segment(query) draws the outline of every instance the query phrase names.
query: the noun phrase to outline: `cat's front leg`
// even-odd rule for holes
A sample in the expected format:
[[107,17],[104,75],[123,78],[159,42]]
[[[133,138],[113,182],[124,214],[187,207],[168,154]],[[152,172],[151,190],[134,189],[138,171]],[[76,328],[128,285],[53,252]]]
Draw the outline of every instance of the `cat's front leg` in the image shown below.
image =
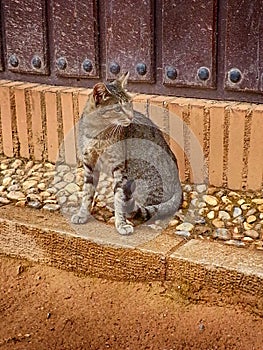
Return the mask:
[[114,198],[115,220],[115,226],[118,232],[122,235],[128,235],[133,233],[134,229],[132,225],[128,223],[126,219],[127,215],[133,211],[134,207],[134,200],[132,197],[132,189],[131,182],[125,178],[120,170],[114,171],[114,181],[115,185],[114,190]]
[[71,221],[72,223],[77,224],[83,224],[87,222],[90,216],[91,209],[95,192],[95,188],[98,182],[99,173],[93,171],[92,168],[87,165],[84,164],[84,177],[83,194],[82,203],[78,213],[72,216]]

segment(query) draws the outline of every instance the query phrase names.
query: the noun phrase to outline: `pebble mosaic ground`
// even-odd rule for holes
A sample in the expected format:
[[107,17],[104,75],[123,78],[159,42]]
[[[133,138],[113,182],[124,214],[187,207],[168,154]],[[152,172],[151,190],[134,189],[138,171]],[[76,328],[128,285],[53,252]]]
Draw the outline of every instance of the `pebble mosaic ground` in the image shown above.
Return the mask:
[[[197,185],[183,184],[184,200],[181,208],[167,226],[166,232],[174,236],[179,235],[186,239],[195,238],[210,240],[218,240],[226,244],[251,249],[263,250],[263,195],[262,191],[254,192],[246,192],[234,191],[224,188],[217,188],[201,184]],[[81,167],[70,168],[68,165],[62,164],[55,165],[48,162],[39,163],[28,160],[8,158],[0,155],[0,206],[7,205],[13,205],[21,207],[29,207],[49,211],[60,211],[71,214],[76,211],[80,204],[82,196],[83,172]],[[95,218],[112,225],[114,221],[114,213],[112,209],[113,193],[111,189],[111,180],[103,173],[100,179],[93,212]],[[158,222],[153,226],[158,230]]]

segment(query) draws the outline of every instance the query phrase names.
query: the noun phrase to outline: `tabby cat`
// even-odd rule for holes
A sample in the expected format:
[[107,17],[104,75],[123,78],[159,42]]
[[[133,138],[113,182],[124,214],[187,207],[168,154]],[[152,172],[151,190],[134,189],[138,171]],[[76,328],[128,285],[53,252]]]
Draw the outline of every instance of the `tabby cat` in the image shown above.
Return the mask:
[[79,150],[84,169],[84,176],[83,199],[79,212],[71,217],[72,223],[77,224],[87,223],[93,203],[94,196],[101,171],[113,177],[114,193],[115,226],[120,235],[127,235],[132,233],[134,229],[129,220],[139,218],[145,221],[170,217],[178,210],[182,199],[182,193],[176,158],[167,143],[162,133],[150,119],[133,109],[131,98],[125,89],[129,74],[127,73],[109,84],[99,83],[95,85],[84,108],[78,127]]

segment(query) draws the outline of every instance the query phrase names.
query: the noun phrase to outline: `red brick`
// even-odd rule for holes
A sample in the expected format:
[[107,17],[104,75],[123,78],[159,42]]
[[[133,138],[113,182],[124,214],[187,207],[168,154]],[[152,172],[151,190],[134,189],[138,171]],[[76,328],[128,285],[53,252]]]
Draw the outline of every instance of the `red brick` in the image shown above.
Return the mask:
[[188,105],[189,101],[183,98],[179,98],[172,101],[168,104],[169,116],[169,121],[170,129],[169,127],[170,145],[172,150],[176,156],[178,161],[179,172],[181,181],[185,181],[186,177],[185,176],[185,162],[184,135],[184,128],[183,113],[188,113]]
[[58,113],[57,108],[57,95],[55,91],[53,91],[49,90],[45,92],[46,114],[46,119],[47,145],[48,159],[49,161],[54,163],[57,161],[58,155],[59,146],[58,129],[60,127],[62,127],[58,125],[57,113]]
[[92,91],[91,89],[86,89],[84,90],[79,92],[78,97],[78,102],[79,108],[78,113],[79,111],[79,117],[81,117],[84,107],[88,99],[88,97]]
[[204,183],[206,178],[206,174],[207,172],[205,159],[204,154],[204,113],[205,101],[203,100],[191,99],[190,102],[190,141],[190,148],[189,152],[190,156],[190,163],[191,169],[190,176],[190,181],[194,183]]
[[36,84],[35,84],[28,83],[16,86],[14,90],[15,96],[16,121],[17,127],[17,134],[19,145],[19,153],[21,157],[25,158],[29,158],[29,151],[28,118],[26,104],[26,98],[25,94],[27,89],[34,87]]
[[44,157],[45,146],[45,142],[43,126],[43,119],[41,101],[41,91],[42,91],[48,88],[46,87],[42,89],[38,87],[33,89],[32,89],[29,94],[31,110],[31,121],[32,135],[33,153],[34,159],[38,160],[42,160]]
[[228,187],[231,189],[241,190],[243,181],[242,174],[244,164],[243,163],[244,140],[245,122],[245,117],[248,110],[248,104],[242,105],[236,104],[229,108],[230,116],[229,135],[228,154],[227,177],[228,183]]
[[152,97],[156,97],[156,95],[151,95],[140,94],[136,95],[132,98],[134,110],[139,112],[148,117],[149,117],[149,102]]
[[263,105],[259,105],[253,110],[252,119],[251,129],[250,146],[248,160],[248,168],[247,185],[248,189],[254,190],[258,190],[262,188],[263,174],[263,144],[262,140],[263,130]]
[[61,92],[61,101],[62,115],[63,123],[64,141],[65,155],[65,159],[66,163],[72,165],[76,164],[76,148],[75,131],[74,127],[73,104],[73,97],[71,92],[63,92],[65,91]]
[[9,87],[4,86],[0,86],[0,114],[1,118],[2,138],[2,144],[3,152],[6,156],[11,157],[15,156],[14,155],[13,145],[12,130],[12,115],[11,110],[10,91]]
[[209,162],[209,180],[210,184],[217,187],[222,186],[223,182],[223,176],[224,154],[224,128],[225,108],[230,104],[224,103],[217,102],[219,103],[212,104],[209,108],[210,112],[210,137],[209,141],[210,145]]

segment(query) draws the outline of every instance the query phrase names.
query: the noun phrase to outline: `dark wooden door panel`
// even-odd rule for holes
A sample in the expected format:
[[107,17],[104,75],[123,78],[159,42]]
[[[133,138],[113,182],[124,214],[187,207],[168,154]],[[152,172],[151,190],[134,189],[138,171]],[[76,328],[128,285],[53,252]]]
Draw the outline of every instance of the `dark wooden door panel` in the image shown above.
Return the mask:
[[105,2],[106,10],[106,68],[107,79],[114,79],[119,72],[130,71],[130,80],[139,82],[144,81],[153,82],[154,77],[153,72],[154,68],[153,63],[154,48],[153,44],[154,40],[154,31],[153,0],[136,1],[110,0]]
[[261,0],[240,1],[232,0],[228,0],[227,9],[227,32],[226,43],[225,66],[225,86],[227,89],[240,90],[258,91],[263,90],[262,82],[263,76],[263,1]]
[[[2,45],[2,36],[0,31],[0,71],[3,71],[4,67],[3,66],[3,60]],[[0,9],[1,11],[1,7],[0,5]]]
[[216,18],[217,0],[163,0],[162,15],[160,11],[162,18],[162,36],[163,44],[162,48],[163,62],[163,82],[166,84],[172,84],[178,86],[197,86],[211,88],[215,87],[216,33]]
[[55,0],[51,2],[51,9],[53,25],[53,37],[55,62],[56,60],[55,68],[58,75],[67,76],[98,77],[99,75],[98,58],[98,41],[97,18],[97,10],[96,5],[97,1],[91,0],[77,0],[64,2],[66,0]]
[[48,73],[47,49],[46,24],[46,16],[45,1],[25,0],[23,2],[12,0],[3,0],[2,6],[4,14],[6,49],[7,61],[9,70],[21,73],[46,74]]

